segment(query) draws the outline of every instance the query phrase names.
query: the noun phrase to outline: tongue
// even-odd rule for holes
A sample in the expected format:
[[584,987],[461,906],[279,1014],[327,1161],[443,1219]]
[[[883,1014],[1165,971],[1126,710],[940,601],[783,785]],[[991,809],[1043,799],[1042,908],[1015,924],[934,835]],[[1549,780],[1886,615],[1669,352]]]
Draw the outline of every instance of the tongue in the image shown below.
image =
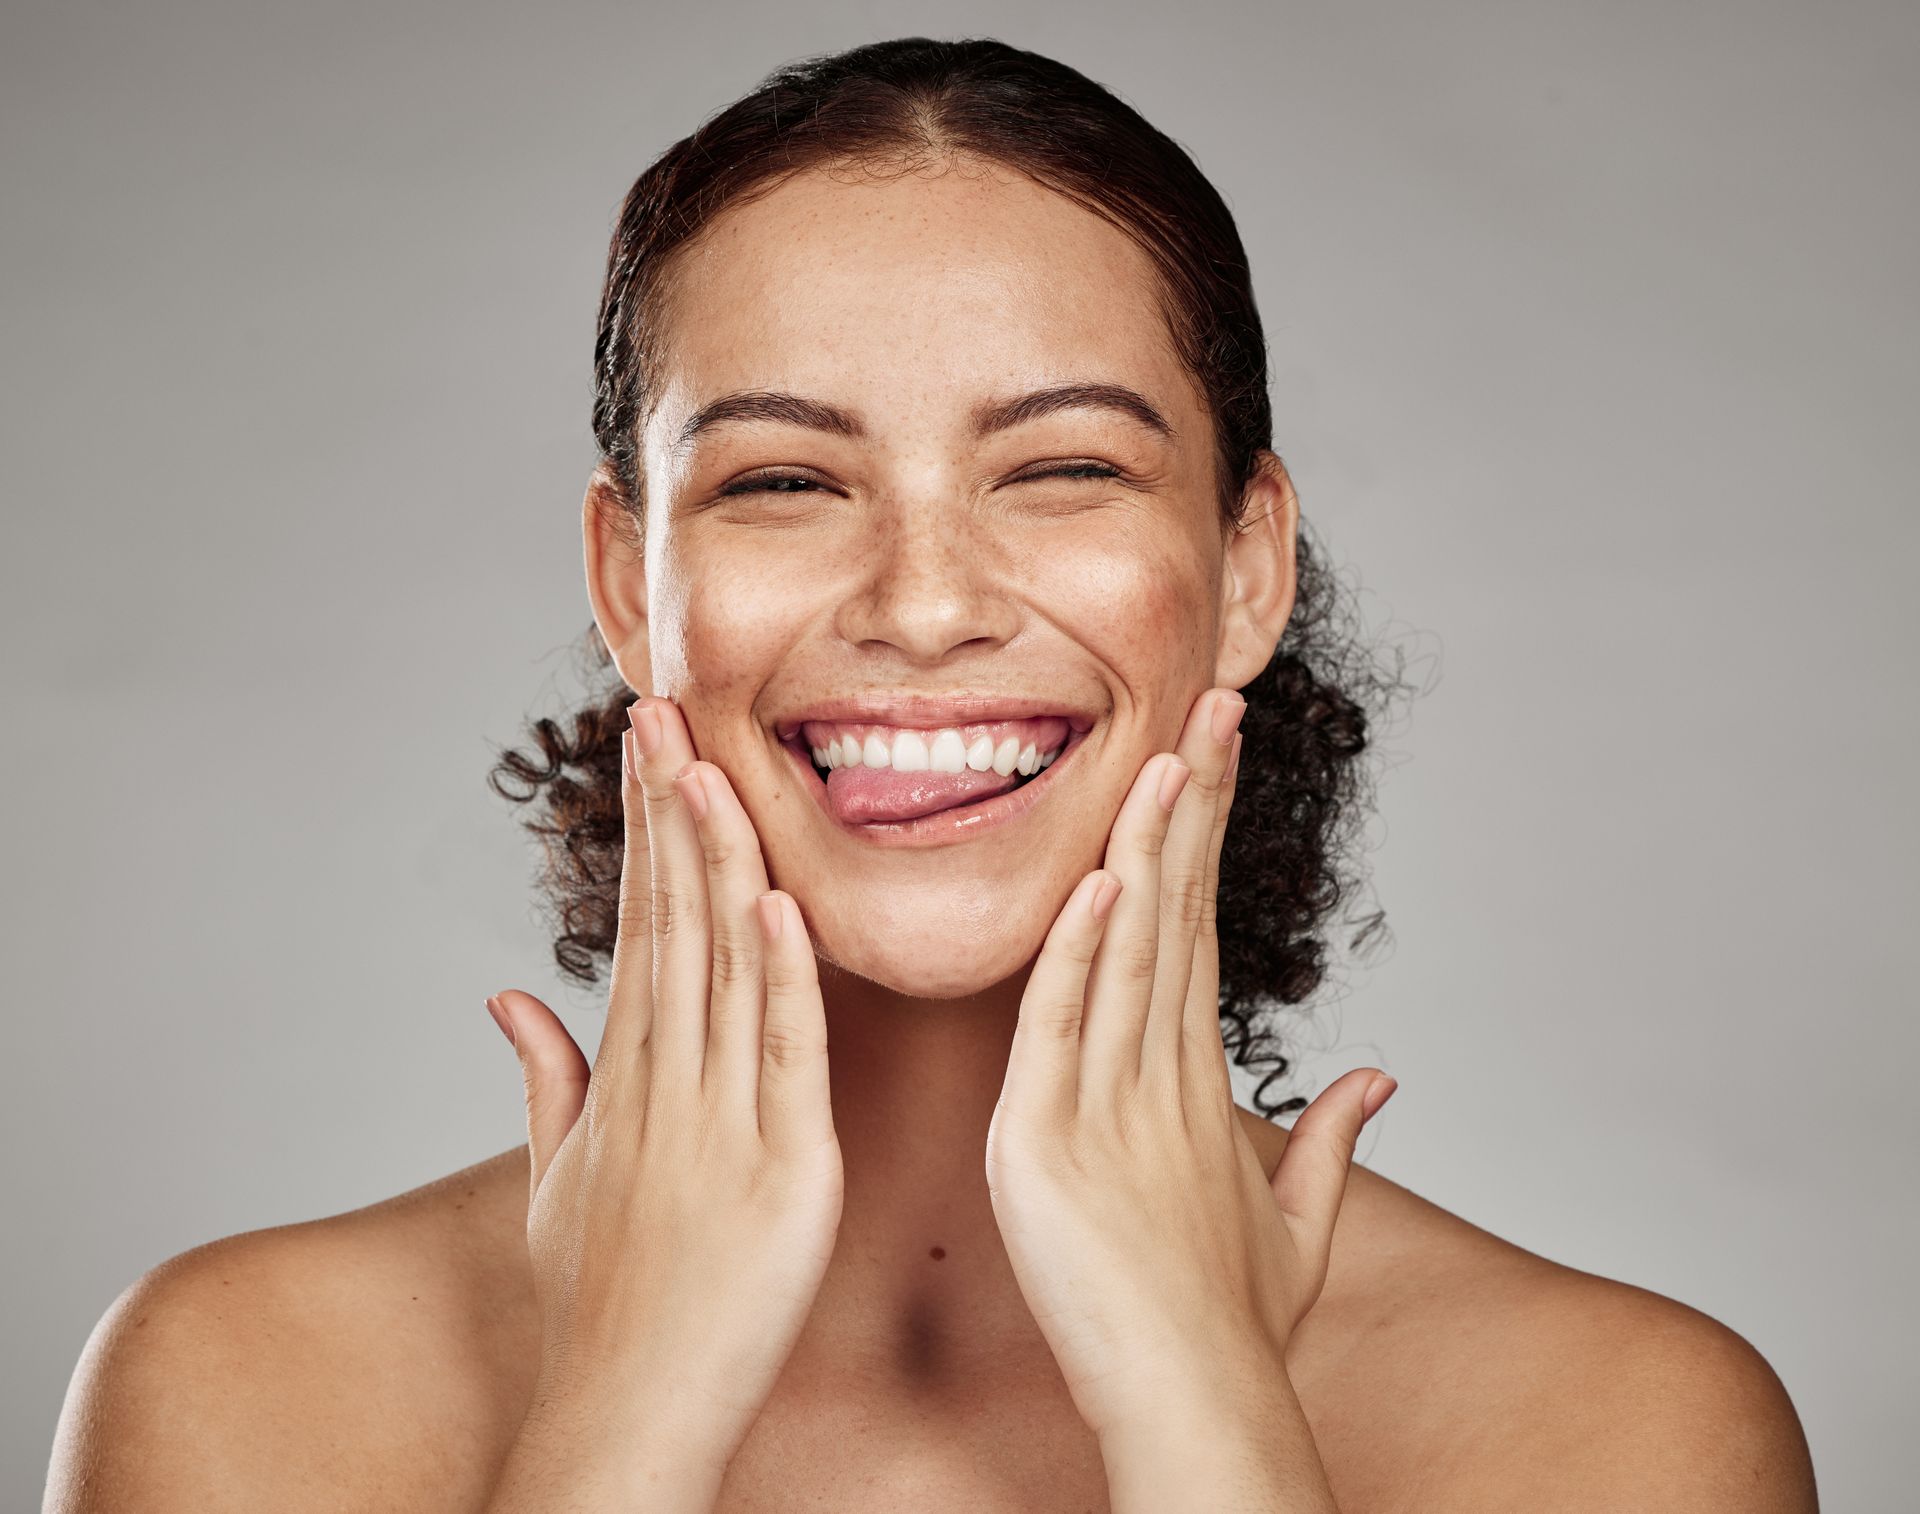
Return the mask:
[[892,769],[861,766],[831,770],[826,779],[829,808],[841,822],[849,824],[895,822],[914,819],[1004,793],[1018,786],[1022,778],[1017,772],[1002,776],[993,771],[952,773],[927,770],[902,772]]

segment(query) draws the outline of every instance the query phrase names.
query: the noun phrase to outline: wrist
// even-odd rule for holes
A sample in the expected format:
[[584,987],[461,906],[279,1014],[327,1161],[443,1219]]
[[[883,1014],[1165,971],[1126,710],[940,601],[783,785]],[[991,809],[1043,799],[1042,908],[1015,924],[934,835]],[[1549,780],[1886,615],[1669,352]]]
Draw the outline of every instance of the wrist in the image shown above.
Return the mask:
[[644,1508],[651,1514],[711,1514],[732,1452],[671,1400],[595,1390],[575,1377],[561,1381],[544,1374],[497,1478],[488,1514],[530,1514],[559,1507],[608,1511]]
[[1151,1377],[1111,1384],[1097,1419],[1088,1414],[1089,1426],[1103,1445],[1111,1441],[1117,1449],[1134,1442],[1199,1431],[1234,1434],[1252,1433],[1272,1414],[1276,1398],[1298,1406],[1281,1351],[1240,1343],[1234,1349],[1160,1354]]
[[1318,1449],[1290,1380],[1282,1373],[1258,1390],[1229,1398],[1215,1392],[1173,1395],[1163,1401],[1158,1412],[1111,1425],[1098,1436],[1113,1514],[1133,1514],[1179,1507],[1205,1507],[1226,1514],[1337,1514]]

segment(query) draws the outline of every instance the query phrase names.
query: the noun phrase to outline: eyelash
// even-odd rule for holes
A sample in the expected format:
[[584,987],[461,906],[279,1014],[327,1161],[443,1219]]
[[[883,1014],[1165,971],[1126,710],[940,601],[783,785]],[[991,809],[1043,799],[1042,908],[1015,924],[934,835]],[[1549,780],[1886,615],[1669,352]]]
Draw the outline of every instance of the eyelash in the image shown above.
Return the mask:
[[[718,492],[723,496],[742,495],[757,492],[792,494],[809,492],[805,490],[769,487],[795,483],[817,486],[818,480],[796,475],[761,475],[734,482]],[[1121,476],[1118,469],[1099,463],[1079,463],[1027,475],[1016,483],[1051,477],[1064,477],[1080,479],[1117,478]]]

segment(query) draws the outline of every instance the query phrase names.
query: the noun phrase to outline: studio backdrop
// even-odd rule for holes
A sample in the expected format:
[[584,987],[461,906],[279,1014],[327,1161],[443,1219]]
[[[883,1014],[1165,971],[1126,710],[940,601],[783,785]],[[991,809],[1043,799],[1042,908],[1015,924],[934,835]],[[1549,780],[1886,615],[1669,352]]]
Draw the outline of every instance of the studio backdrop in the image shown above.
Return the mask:
[[1620,3],[543,5],[170,3],[103,7],[16,0],[0,21],[0,234],[4,266],[0,474],[7,972],[0,1505],[36,1508],[63,1391],[94,1322],[145,1269],[204,1240],[363,1206],[522,1141],[519,1077],[481,998],[519,985],[559,1008],[591,1056],[605,1001],[560,982],[534,890],[537,855],[485,775],[526,719],[577,703],[593,320],[612,213],[636,173],[666,145],[781,62],[888,35],[993,36],[1060,58],[1114,89],[1185,146],[1228,199],[1250,252],[1270,349],[1276,447],[1377,641],[1405,645],[1418,696],[1379,738],[1378,810],[1364,839],[1381,932],[1286,1026],[1299,1093],[1374,1063],[1402,1084],[1359,1160],[1454,1213],[1549,1258],[1665,1293],[1724,1321],[1763,1351],[1796,1401],[1829,1509],[1910,1508],[1916,1333],[1910,1072],[1920,1048],[1913,962],[1916,510],[1909,443],[1916,396],[1916,10],[1902,4]]

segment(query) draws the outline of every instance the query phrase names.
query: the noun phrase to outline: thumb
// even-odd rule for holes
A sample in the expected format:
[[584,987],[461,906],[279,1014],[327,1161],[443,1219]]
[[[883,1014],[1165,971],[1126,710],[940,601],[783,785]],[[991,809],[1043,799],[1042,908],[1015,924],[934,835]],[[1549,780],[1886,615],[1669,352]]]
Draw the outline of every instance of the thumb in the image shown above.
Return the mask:
[[589,1067],[581,1051],[556,1014],[540,1000],[521,990],[505,990],[486,1001],[490,1012],[513,1045],[523,1071],[533,1190],[537,1189],[558,1148],[583,1110],[589,1079]]
[[1272,1179],[1272,1192],[1283,1215],[1303,1229],[1314,1248],[1324,1255],[1329,1247],[1360,1130],[1397,1087],[1397,1082],[1376,1068],[1361,1068],[1350,1072],[1321,1092],[1297,1118]]

